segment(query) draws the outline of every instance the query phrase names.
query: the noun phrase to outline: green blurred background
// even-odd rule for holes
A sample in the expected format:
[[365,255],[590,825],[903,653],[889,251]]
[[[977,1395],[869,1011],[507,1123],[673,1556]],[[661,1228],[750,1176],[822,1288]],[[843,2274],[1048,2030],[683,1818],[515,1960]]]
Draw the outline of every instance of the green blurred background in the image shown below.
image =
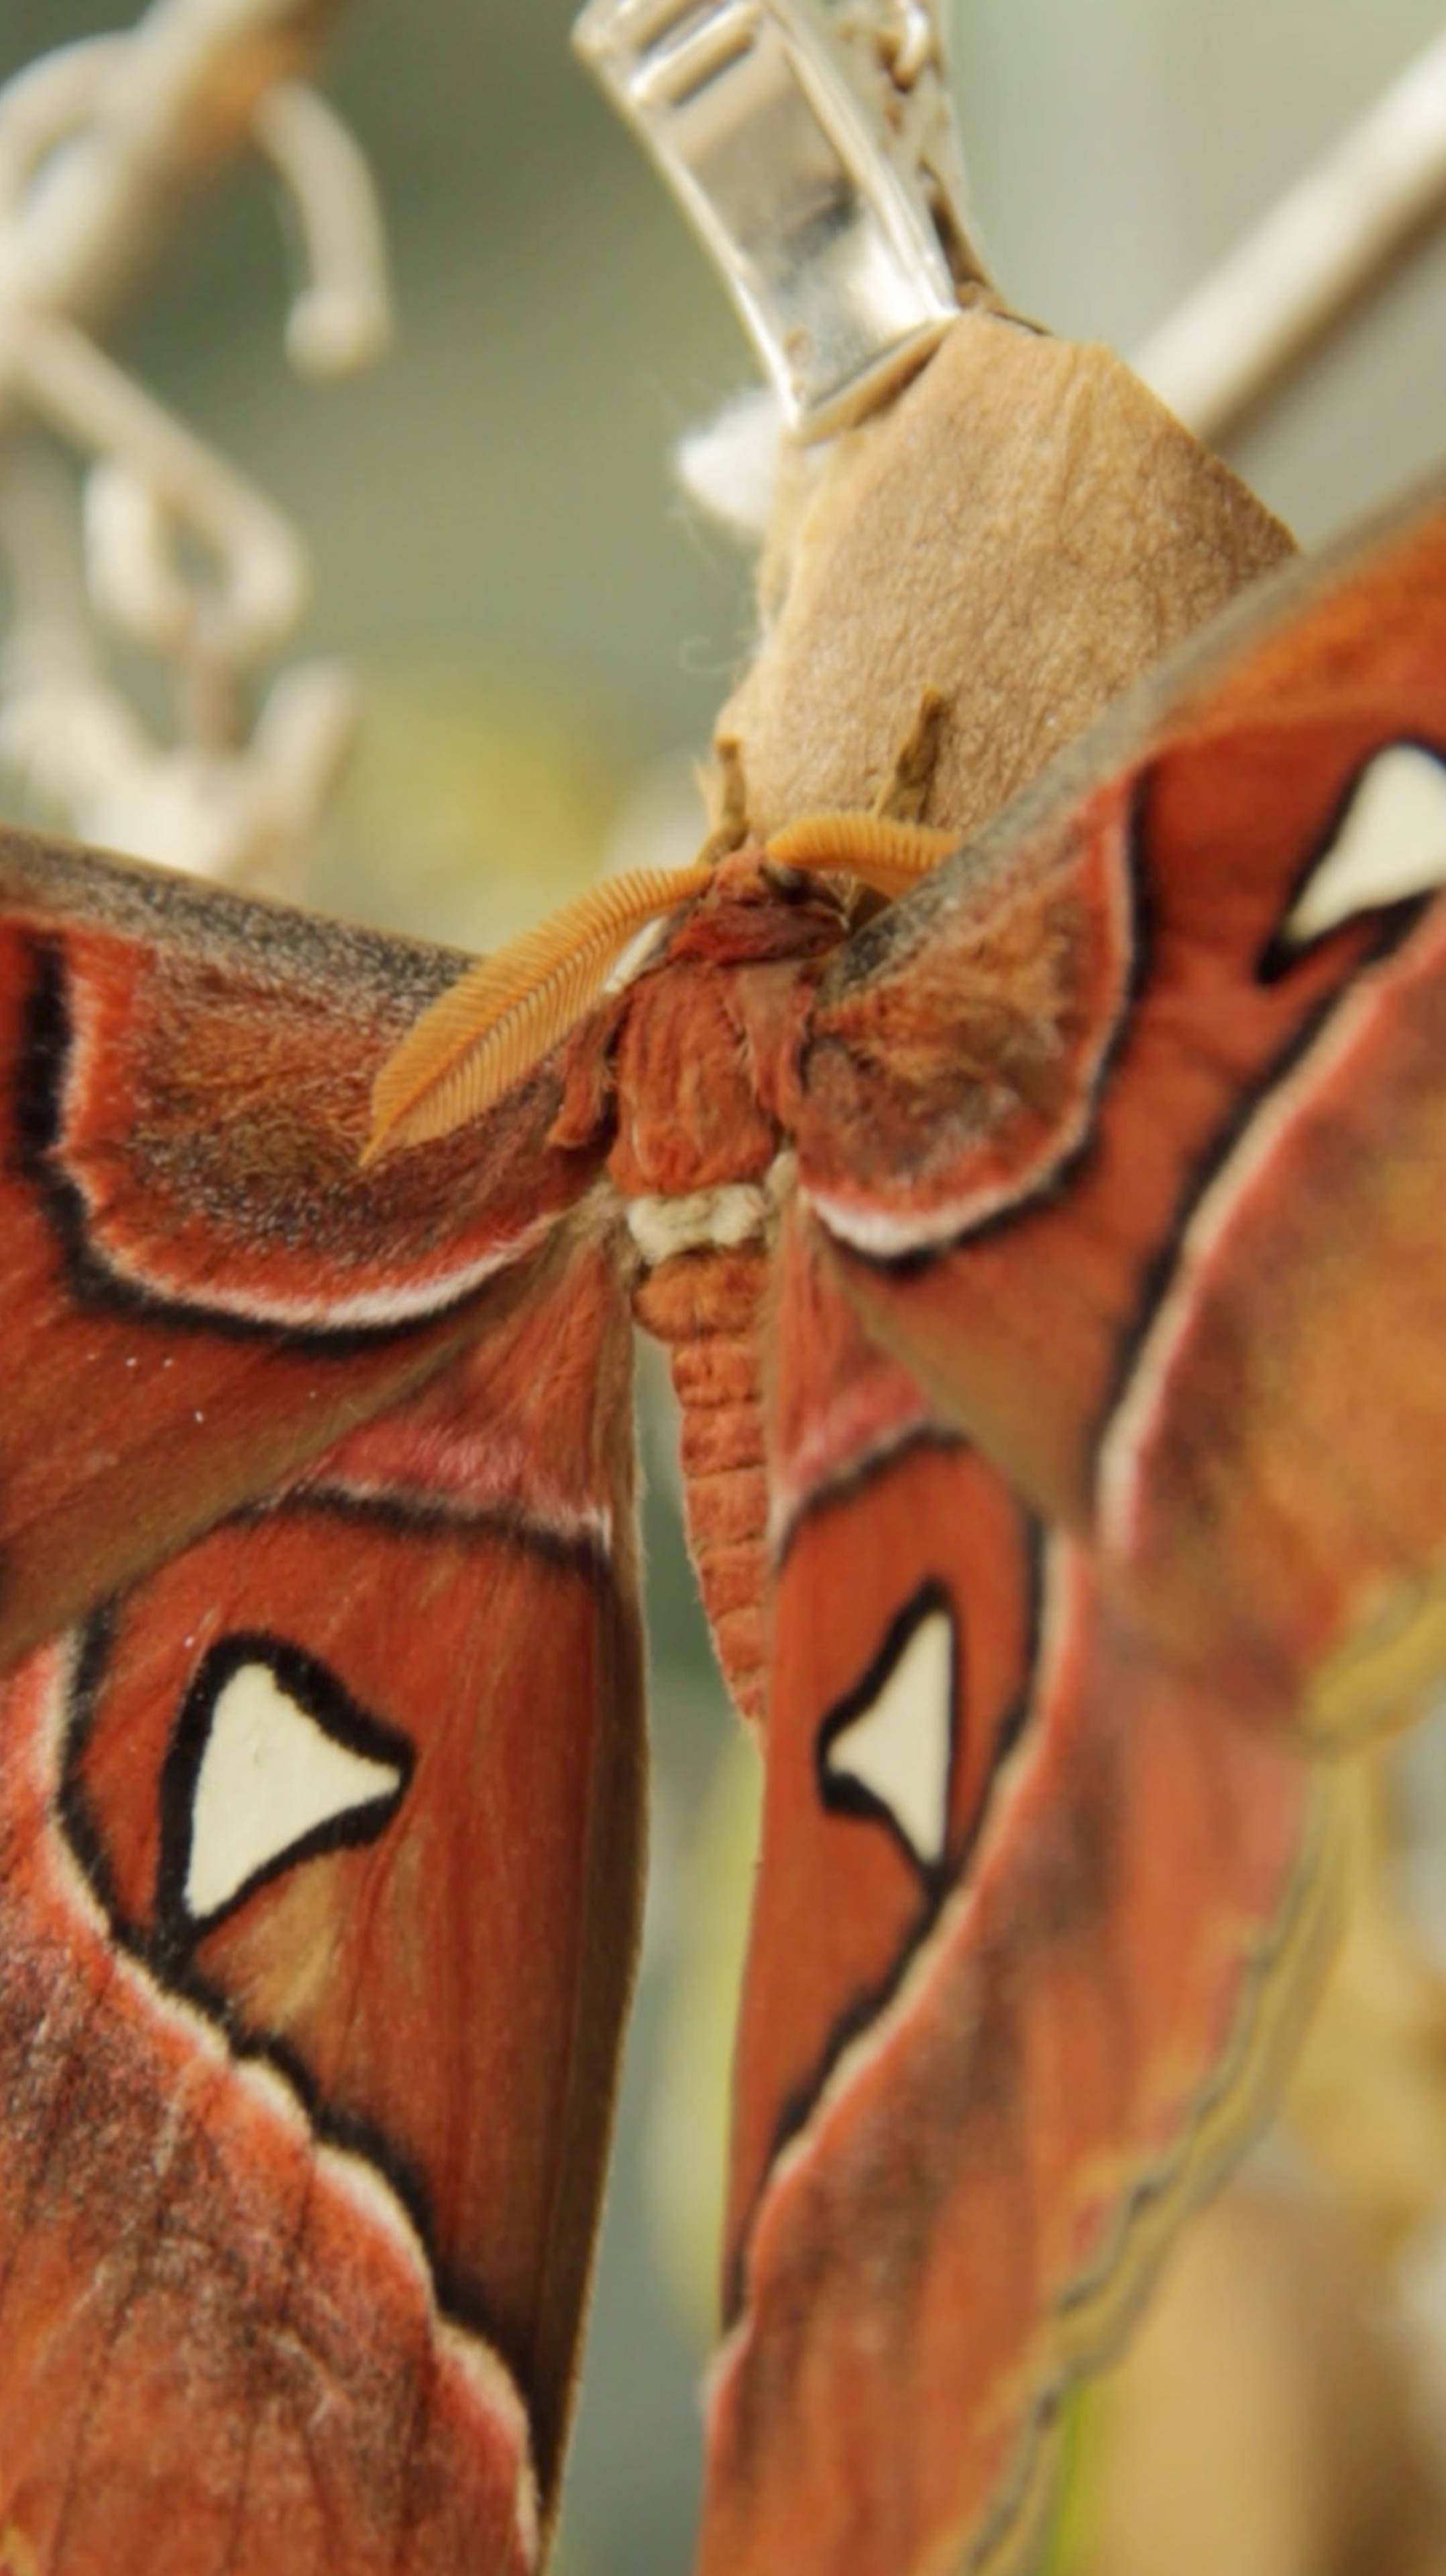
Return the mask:
[[[356,0],[327,65],[326,84],[373,160],[390,221],[400,332],[389,363],[347,388],[318,393],[293,381],[281,357],[282,266],[269,184],[247,169],[196,220],[118,342],[125,359],[289,512],[311,540],[317,584],[304,645],[354,656],[372,693],[373,723],[308,887],[335,907],[476,943],[535,914],[614,845],[642,778],[676,833],[677,788],[750,637],[748,565],[669,484],[670,443],[751,374],[729,307],[654,178],[569,55],[570,0]],[[1442,25],[1436,0],[964,0],[954,21],[956,79],[978,213],[997,277],[1015,302],[1064,332],[1132,347]],[[738,1855],[742,1837],[702,1801],[729,1724],[709,1669],[671,1503],[656,1404],[648,1414],[658,1787],[655,1899],[566,2516],[567,2576],[630,2576],[684,2565],[697,2490],[699,2336],[666,2286],[659,2262],[655,2075],[681,1948],[718,1872],[700,1854],[700,1831]],[[1446,416],[1446,227],[1440,227],[1237,439],[1233,458],[1307,541],[1333,530],[1441,457]],[[49,46],[132,15],[88,0],[0,0],[0,76]],[[717,2105],[679,2133],[675,2083],[662,2158],[675,2199],[694,2162],[704,2207]]]

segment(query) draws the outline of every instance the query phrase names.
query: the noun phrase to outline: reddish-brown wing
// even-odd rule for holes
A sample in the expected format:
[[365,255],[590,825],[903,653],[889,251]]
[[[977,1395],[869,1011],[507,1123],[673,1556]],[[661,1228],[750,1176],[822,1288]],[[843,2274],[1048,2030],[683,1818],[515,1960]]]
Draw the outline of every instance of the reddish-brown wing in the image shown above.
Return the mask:
[[1446,878],[1446,502],[1439,494],[1362,546],[1282,580],[1172,669],[982,843],[852,944],[823,987],[806,1061],[798,1146],[801,1189],[839,1244],[859,1306],[1040,1511],[1098,1537],[1173,1654],[1241,1688],[1269,1684],[1321,1725],[1360,1723],[1395,1707],[1446,1647],[1439,1588],[1446,1551],[1446,916],[1433,898]]
[[588,1180],[587,1157],[548,1145],[559,1085],[546,1070],[469,1134],[359,1174],[372,1073],[398,1034],[457,970],[454,958],[9,833],[0,835],[0,1280],[8,1389],[0,1425],[0,1661],[9,1659],[330,1444],[345,1427],[395,1397],[511,1305],[556,1224]]
[[714,2576],[911,2576],[917,2570],[1022,2568],[1037,2539],[1060,2398],[1068,2377],[1110,2345],[1189,2200],[1208,2186],[1258,2115],[1324,1951],[1326,1790],[1282,1733],[1274,1701],[1217,1692],[1175,1668],[1106,1599],[1081,1547],[1043,1534],[1027,1510],[854,1321],[825,1238],[806,1216],[785,1235],[769,1449],[775,1563],[764,1821],[737,2068],[726,2281],[727,2337],[712,2381],[702,2570]]
[[533,2568],[554,2497],[637,1920],[642,1746],[629,1443],[629,1319],[610,1260],[582,1251],[554,1288],[407,1399],[23,1662],[5,1683],[0,1745],[0,2558],[37,2576],[493,2576]]

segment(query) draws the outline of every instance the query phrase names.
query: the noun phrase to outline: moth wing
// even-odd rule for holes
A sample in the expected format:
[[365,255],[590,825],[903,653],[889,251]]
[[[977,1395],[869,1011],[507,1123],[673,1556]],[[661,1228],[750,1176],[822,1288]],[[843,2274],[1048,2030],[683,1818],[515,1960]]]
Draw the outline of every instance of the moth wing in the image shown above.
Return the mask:
[[0,1411],[0,1661],[8,1660],[328,1446],[350,1423],[398,1396],[510,1305],[588,1177],[585,1156],[549,1144],[560,1079],[547,1068],[468,1134],[361,1173],[372,1075],[391,1044],[457,971],[457,958],[19,834],[1,833],[0,854],[0,1290],[6,1318],[7,1397]]
[[1446,1195],[1446,621],[1446,498],[1439,491],[1362,544],[1277,580],[1148,687],[982,840],[854,940],[824,984],[810,1032],[798,1133],[799,1189],[832,1236],[861,1310],[1042,1514],[1094,1539],[1171,1656],[1234,1687],[1269,1677],[1314,1730],[1337,1737],[1400,1711],[1446,1656]]
[[21,1663],[3,1685],[0,1849],[0,2534],[26,2576],[179,2576],[222,2564],[236,2576],[514,2576],[537,2566],[556,2491],[638,1916],[643,1751],[629,1436],[630,1323],[611,1263],[583,1253],[554,1288],[395,1407]]
[[1079,1544],[1047,1533],[908,1373],[862,1334],[823,1233],[804,1219],[784,1241],[769,1459],[775,1560],[763,1826],[736,2072],[723,2343],[710,2391],[703,2576],[895,2576],[947,2568],[1023,2571],[1039,2542],[1062,2394],[1076,2373],[1109,2351],[1178,2222],[1258,2121],[1327,1947],[1332,1885],[1330,1775],[1302,1759],[1266,1698],[1243,1704],[1172,1666],[1109,1599]]

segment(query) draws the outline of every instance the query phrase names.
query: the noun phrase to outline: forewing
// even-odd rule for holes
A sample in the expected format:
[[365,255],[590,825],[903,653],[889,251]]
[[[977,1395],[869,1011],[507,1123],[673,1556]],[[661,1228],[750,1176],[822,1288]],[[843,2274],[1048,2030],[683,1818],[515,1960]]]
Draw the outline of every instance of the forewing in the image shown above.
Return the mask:
[[1230,1681],[1268,1683],[1319,1726],[1339,1730],[1395,1710],[1441,1660],[1446,1519],[1446,1241],[1440,1180],[1446,1136],[1446,723],[1446,500],[1437,494],[1365,545],[1281,581],[1171,670],[990,836],[854,942],[825,984],[811,1030],[798,1132],[800,1190],[834,1236],[859,1307],[1040,1511],[1096,1538],[1173,1655]]
[[466,1135],[360,1173],[372,1074],[391,1044],[458,969],[458,959],[12,833],[0,835],[0,1289],[6,1320],[6,1400],[0,1411],[0,1662],[13,1657],[251,1495],[262,1493],[505,1311],[589,1174],[586,1158],[548,1145],[559,1084],[545,1071]]
[[1325,1790],[1281,1733],[1273,1704],[1228,1698],[1179,1672],[1108,1602],[1078,1545],[1049,1537],[902,1368],[860,1334],[824,1238],[804,1222],[784,1241],[770,1450],[775,1562],[764,1818],[737,2069],[726,2279],[728,2330],[711,2389],[703,2569],[711,2576],[788,2568],[803,2576],[876,2576],[1025,2567],[1038,2539],[1061,2395],[1072,2374],[1109,2349],[1177,2222],[1257,2121],[1322,1958],[1330,1891]]
[[583,1251],[552,1291],[273,1495],[233,1516],[11,1674],[0,1721],[0,2532],[26,2576],[368,2576],[496,2576],[534,2567],[556,2488],[637,1920],[642,1747],[629,1439],[629,1320],[610,1261]]

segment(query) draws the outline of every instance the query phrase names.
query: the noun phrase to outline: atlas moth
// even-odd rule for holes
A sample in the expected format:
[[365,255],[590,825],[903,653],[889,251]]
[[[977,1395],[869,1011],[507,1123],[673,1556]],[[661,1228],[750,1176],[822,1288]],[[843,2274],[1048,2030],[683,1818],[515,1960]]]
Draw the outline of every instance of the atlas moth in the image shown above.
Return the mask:
[[1117,2340],[1173,2232],[1273,2099],[1329,1945],[1341,1751],[1415,1703],[1442,1661],[1446,1470],[1441,1164],[1446,1094],[1446,494],[1439,487],[1316,564],[1102,352],[1073,349],[976,300],[885,410],[834,450],[778,535],[763,646],[719,722],[713,822],[694,866],[620,879],[481,965],[19,833],[0,841],[3,1271],[10,1362],[0,1426],[0,2333],[0,2563],[27,2576],[522,2576],[551,2533],[636,1935],[644,1764],[628,1381],[635,1324],[664,1345],[678,1390],[692,1547],[722,1671],[765,1761],[764,1822],[736,2067],[721,2344],[709,2385],[703,2576],[896,2576],[1030,2564],[1067,2387]]

